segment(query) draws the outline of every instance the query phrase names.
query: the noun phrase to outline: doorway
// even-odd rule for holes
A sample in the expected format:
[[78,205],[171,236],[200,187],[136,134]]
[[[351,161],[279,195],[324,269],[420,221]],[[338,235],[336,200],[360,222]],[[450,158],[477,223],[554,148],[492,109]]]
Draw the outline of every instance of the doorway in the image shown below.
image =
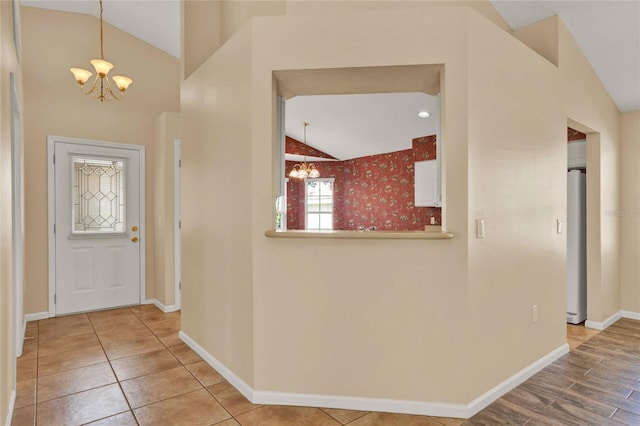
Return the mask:
[[584,327],[587,316],[587,249],[586,242],[587,228],[586,216],[587,212],[586,195],[586,175],[587,171],[586,150],[586,134],[572,128],[567,128],[568,155],[566,236],[567,234],[567,277],[566,281],[567,303],[566,313],[568,341],[572,349],[591,336]]
[[50,231],[49,312],[52,316],[138,304],[145,300],[144,249],[144,147],[104,142],[56,137],[49,137],[49,227]]

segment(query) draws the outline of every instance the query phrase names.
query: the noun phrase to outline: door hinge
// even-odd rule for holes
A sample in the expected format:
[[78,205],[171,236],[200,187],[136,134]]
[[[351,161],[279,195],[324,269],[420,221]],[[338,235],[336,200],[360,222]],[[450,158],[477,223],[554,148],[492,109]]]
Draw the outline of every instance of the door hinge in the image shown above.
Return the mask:
[[181,290],[182,286],[181,280],[179,283],[179,290]]
[[182,162],[180,158],[178,161],[178,167],[181,168],[182,164]]
[[56,224],[53,224],[53,233],[56,234]]
[[53,154],[53,164],[55,164],[55,154]]
[[179,229],[181,229],[182,225],[181,224],[181,220],[179,220],[179,227],[178,225]]
[[57,302],[57,296],[55,293],[53,297],[54,299],[54,304],[58,303]]

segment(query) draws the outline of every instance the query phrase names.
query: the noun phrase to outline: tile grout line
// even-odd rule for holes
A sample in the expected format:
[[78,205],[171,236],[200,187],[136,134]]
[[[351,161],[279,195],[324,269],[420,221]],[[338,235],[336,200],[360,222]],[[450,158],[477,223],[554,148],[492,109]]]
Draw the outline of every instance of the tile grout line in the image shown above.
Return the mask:
[[[240,423],[234,415],[230,412],[219,398],[193,374],[193,372],[189,368],[185,367],[192,364],[185,364],[175,355],[171,349],[171,347],[179,346],[180,345],[169,346],[159,338],[153,330],[148,326],[144,320],[134,313],[138,319],[140,319],[144,324],[163,345],[178,361],[189,373],[202,387],[208,394],[212,396],[217,403],[228,413],[230,417],[218,423],[220,423],[232,419],[238,423]],[[242,415],[260,408],[263,406],[258,406],[239,414]],[[225,378],[221,383],[229,383]],[[204,361],[200,356],[199,358]],[[212,386],[220,383],[217,383]],[[214,367],[208,366],[212,368]]]
[[[142,323],[165,348],[179,363],[196,381],[201,387],[201,389],[195,390],[159,400],[136,408],[139,408],[151,405],[174,398],[174,397],[186,395],[203,390],[203,389],[212,396],[229,415],[229,419],[225,419],[224,421],[235,418],[217,398],[212,393],[191,371],[187,366],[188,364],[184,364],[175,354],[166,343],[162,341],[143,319],[132,310],[133,315]],[[156,374],[154,373],[150,373],[146,375]]]
[[126,394],[123,389],[119,378],[116,373],[111,362],[111,360],[107,354],[102,341],[96,330],[92,320],[87,313],[87,318],[103,352],[118,386],[133,417],[137,425],[140,425],[128,399]]
[[[179,362],[181,366],[185,368],[189,373],[207,393],[213,397],[228,414],[231,418],[223,420],[224,421],[231,419],[239,423],[235,417],[213,393],[210,389],[201,382],[191,371],[175,354],[166,343],[159,339],[155,332],[147,325],[145,321],[141,318],[134,312],[133,313],[162,344],[172,355]],[[253,410],[249,410],[248,412]],[[226,380],[223,381],[226,382]]]

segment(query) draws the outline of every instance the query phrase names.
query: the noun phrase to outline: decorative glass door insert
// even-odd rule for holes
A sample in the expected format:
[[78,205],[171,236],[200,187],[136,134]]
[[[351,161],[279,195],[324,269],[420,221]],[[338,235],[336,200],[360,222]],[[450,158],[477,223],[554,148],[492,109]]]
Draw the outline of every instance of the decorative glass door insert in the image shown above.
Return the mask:
[[71,155],[72,175],[72,234],[103,233],[126,233],[126,197],[125,193],[126,183],[126,163],[125,159],[91,157]]

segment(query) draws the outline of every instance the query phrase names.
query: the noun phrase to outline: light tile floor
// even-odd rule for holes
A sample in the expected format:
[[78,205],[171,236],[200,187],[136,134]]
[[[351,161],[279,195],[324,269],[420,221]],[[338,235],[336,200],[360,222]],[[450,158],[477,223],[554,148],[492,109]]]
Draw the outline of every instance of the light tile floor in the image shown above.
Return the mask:
[[151,304],[133,307],[54,318],[27,323],[23,355],[18,359],[17,388],[13,425],[170,425],[269,426],[273,425],[284,426],[346,425],[355,426],[388,425],[418,426],[427,425],[461,425],[465,420],[321,408],[254,405],[178,338],[180,327],[180,312],[165,314]]

